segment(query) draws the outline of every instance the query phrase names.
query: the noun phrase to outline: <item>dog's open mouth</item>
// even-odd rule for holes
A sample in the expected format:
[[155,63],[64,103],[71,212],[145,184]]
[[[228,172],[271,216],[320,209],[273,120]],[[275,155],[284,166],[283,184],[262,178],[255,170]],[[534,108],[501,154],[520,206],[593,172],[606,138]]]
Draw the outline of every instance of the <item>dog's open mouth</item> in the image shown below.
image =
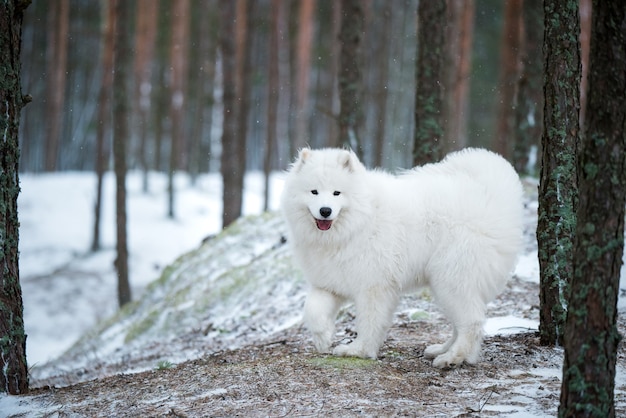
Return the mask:
[[332,220],[322,220],[316,219],[316,224],[319,230],[325,231],[330,229],[332,224]]

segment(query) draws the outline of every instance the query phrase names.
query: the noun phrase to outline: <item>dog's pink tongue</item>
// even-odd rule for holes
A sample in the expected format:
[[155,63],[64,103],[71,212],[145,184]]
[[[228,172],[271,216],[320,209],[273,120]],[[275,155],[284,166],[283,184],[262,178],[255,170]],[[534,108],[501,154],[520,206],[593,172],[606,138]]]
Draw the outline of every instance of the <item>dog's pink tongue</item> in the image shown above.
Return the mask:
[[316,219],[316,222],[318,229],[323,230],[323,231],[328,230],[331,228],[332,222],[331,220],[320,220]]

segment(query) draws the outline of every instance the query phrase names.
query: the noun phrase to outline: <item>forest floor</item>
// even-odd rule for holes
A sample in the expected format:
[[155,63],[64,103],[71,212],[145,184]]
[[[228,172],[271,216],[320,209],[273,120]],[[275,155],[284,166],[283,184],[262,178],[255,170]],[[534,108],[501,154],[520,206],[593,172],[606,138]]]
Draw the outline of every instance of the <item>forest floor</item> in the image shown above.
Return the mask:
[[[291,318],[300,315],[304,295],[288,286],[281,293],[264,286],[257,289],[276,306],[256,322],[242,315],[242,310],[229,304],[225,307],[237,320],[226,334],[207,337],[207,330],[181,327],[174,337],[146,340],[140,345],[122,344],[111,356],[101,357],[96,346],[78,352],[68,351],[58,360],[34,366],[31,370],[31,394],[16,396],[0,395],[0,417],[156,417],[253,416],[399,416],[460,417],[481,416],[538,417],[555,416],[559,402],[563,356],[563,348],[539,346],[537,334],[539,295],[535,231],[536,225],[536,183],[528,183],[529,200],[526,206],[526,247],[514,276],[503,293],[489,305],[486,335],[479,364],[444,370],[436,369],[422,354],[426,346],[444,341],[450,334],[450,326],[427,295],[413,294],[402,299],[388,336],[376,360],[338,358],[314,352],[308,332],[299,322],[273,333],[274,325],[285,322],[284,303]],[[51,318],[39,328],[64,332],[66,325],[86,315],[87,310],[69,309],[83,295],[77,290],[60,294],[57,276],[38,298],[31,297],[31,307],[45,306],[56,311],[45,310],[34,319]],[[618,348],[615,400],[616,416],[626,416],[626,345],[621,341]],[[340,312],[335,342],[348,342],[355,336],[353,310],[349,307]],[[42,244],[42,236],[57,236],[55,228],[45,235],[34,221],[46,217],[39,215],[23,218],[27,242]],[[619,305],[618,330],[626,336],[626,285],[622,282]],[[226,239],[235,259],[245,257],[247,252]],[[96,283],[88,292],[105,297],[104,284]],[[22,202],[21,213],[40,206],[27,199]],[[85,230],[82,223],[57,221],[53,225],[75,225],[75,231]],[[141,197],[145,201],[139,213],[154,205],[154,197]],[[34,341],[45,352],[49,344],[45,338]],[[154,230],[154,219],[144,215],[145,224]],[[34,268],[42,263],[41,256],[26,264]],[[143,240],[137,248],[155,252]],[[89,340],[82,347],[89,347],[101,340]],[[264,236],[262,230],[252,229],[252,235]],[[33,195],[41,195],[40,189],[29,187]],[[60,314],[69,316],[68,321],[59,322]],[[101,309],[101,304],[90,302],[94,310]],[[84,279],[76,289],[85,292]],[[173,235],[169,228],[158,233]],[[135,236],[153,237],[136,231]],[[246,234],[238,240],[252,240]]]
[[[438,370],[421,354],[427,345],[442,341],[449,333],[449,327],[441,315],[422,320],[399,314],[376,360],[338,358],[313,352],[307,331],[299,324],[268,338],[234,350],[214,351],[208,346],[204,357],[174,365],[166,362],[151,370],[128,374],[129,364],[120,364],[106,370],[110,376],[62,387],[48,386],[34,388],[29,395],[5,398],[1,405],[10,406],[10,417],[105,417],[295,416],[405,416],[452,417],[487,416],[534,417],[555,416],[559,401],[563,349],[540,346],[536,332],[522,329],[501,329],[502,335],[487,336],[483,345],[482,359],[479,363],[446,370]],[[533,319],[537,314],[537,284],[513,278],[505,291],[490,307],[488,316],[512,315]],[[626,416],[626,350],[622,341],[618,354],[618,374],[615,391],[617,416]],[[340,316],[338,338],[348,340],[354,336],[352,313],[347,310]],[[620,319],[619,328],[622,335],[626,330],[625,319]]]

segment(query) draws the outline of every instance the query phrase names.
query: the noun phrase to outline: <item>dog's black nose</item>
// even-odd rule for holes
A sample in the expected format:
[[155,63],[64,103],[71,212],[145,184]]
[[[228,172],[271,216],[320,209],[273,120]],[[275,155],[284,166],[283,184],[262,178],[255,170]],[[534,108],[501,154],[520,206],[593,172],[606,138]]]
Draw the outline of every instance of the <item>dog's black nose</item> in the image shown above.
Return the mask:
[[329,217],[331,215],[332,211],[332,209],[328,207],[323,207],[321,208],[320,209],[320,215],[325,218]]

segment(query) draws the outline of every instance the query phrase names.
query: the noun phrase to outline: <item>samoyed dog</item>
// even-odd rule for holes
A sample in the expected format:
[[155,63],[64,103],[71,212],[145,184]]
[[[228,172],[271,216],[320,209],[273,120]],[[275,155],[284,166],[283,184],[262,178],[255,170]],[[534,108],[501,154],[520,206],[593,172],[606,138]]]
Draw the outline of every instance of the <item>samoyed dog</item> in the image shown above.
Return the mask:
[[330,352],[338,311],[345,302],[355,303],[357,337],[352,343],[335,347],[333,355],[376,358],[390,326],[401,295],[428,285],[435,300],[453,326],[453,334],[447,342],[426,348],[424,355],[433,359],[434,366],[441,368],[468,363],[476,363],[479,359],[486,305],[502,291],[510,275],[522,244],[522,187],[518,176],[511,165],[497,154],[481,149],[467,149],[450,154],[440,163],[429,164],[395,175],[376,170],[367,170],[352,151],[338,149],[303,149],[287,173],[281,204],[288,226],[290,243],[295,257],[311,286],[305,303],[304,322],[312,334],[314,345],[319,352]]

